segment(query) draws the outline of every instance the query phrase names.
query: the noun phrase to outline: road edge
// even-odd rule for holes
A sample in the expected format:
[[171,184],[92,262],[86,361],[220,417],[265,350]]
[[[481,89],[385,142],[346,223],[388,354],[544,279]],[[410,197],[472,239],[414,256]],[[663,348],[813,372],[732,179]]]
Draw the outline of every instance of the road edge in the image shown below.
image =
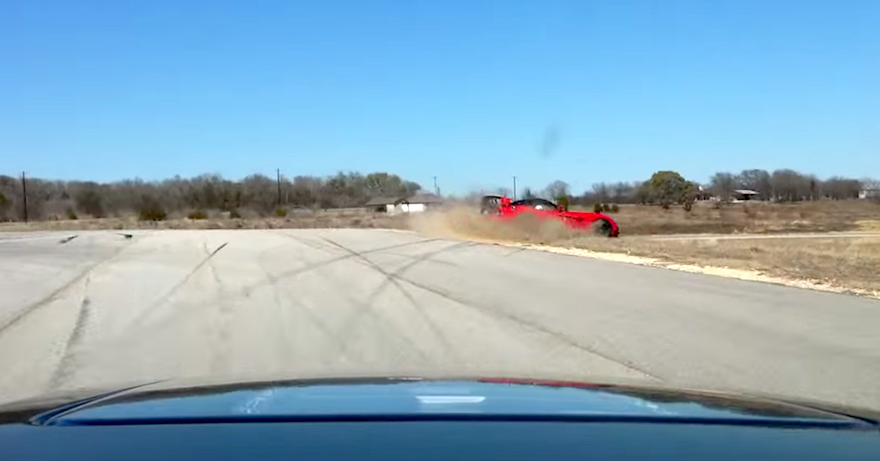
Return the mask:
[[483,241],[483,242],[507,247],[540,251],[571,256],[602,260],[700,274],[716,276],[741,280],[759,282],[817,291],[855,295],[875,299],[880,299],[880,291],[876,291],[830,284],[824,281],[813,279],[797,279],[769,275],[758,270],[746,270],[715,266],[704,266],[680,263],[659,258],[629,255],[624,253],[602,252],[578,248],[524,243],[497,241]]

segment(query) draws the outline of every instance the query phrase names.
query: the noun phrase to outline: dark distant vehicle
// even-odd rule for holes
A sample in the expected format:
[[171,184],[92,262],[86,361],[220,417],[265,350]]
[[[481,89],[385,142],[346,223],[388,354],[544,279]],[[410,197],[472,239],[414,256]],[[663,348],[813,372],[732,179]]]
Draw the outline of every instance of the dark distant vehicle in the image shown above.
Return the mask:
[[619,233],[619,227],[611,217],[601,213],[577,211],[569,211],[551,201],[540,198],[531,198],[515,201],[505,196],[489,195],[483,197],[481,201],[481,214],[493,216],[498,219],[507,220],[513,219],[527,213],[543,219],[554,219],[562,222],[571,229],[589,231],[608,237],[617,237]]
[[880,430],[876,414],[734,395],[607,384],[527,379],[487,378],[470,379],[362,378],[219,384],[198,386],[160,383],[96,394],[49,397],[0,406],[0,460],[115,460],[242,459],[315,461],[379,459],[384,460],[476,460],[499,459],[507,461],[554,459],[653,460],[876,460],[880,450]]

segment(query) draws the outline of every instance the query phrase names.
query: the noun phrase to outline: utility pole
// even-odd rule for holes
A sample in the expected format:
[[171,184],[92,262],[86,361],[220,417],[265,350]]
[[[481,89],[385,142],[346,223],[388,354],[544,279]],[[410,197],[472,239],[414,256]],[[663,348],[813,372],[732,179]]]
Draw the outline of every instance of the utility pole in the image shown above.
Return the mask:
[[517,199],[517,176],[514,175],[513,178],[513,200],[516,201]]
[[435,195],[440,196],[439,191],[437,183],[437,176],[433,176],[433,180]]
[[21,175],[22,192],[23,200],[23,214],[24,222],[27,223],[28,221],[28,213],[27,198],[26,181],[25,172],[23,171]]
[[280,169],[276,169],[276,173],[277,193],[277,205],[280,206],[281,204],[281,192],[280,173]]

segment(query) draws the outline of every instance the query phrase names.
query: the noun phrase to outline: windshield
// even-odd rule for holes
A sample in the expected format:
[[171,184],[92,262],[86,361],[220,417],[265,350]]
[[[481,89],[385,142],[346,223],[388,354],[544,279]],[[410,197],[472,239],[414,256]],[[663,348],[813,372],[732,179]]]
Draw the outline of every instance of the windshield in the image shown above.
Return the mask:
[[321,379],[355,376],[473,380],[527,378],[763,394],[880,410],[880,9],[880,1],[488,1],[484,0],[394,1],[4,0],[0,10],[0,403],[86,389],[115,390],[148,383]]

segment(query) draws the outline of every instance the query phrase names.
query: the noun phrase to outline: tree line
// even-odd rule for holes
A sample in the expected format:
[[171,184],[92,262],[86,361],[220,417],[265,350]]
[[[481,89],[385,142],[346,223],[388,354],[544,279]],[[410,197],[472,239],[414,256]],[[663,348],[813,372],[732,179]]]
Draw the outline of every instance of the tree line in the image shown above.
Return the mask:
[[599,203],[660,204],[684,203],[700,199],[712,198],[722,201],[730,200],[738,189],[758,192],[757,199],[779,202],[792,202],[829,199],[834,200],[857,199],[864,190],[880,191],[880,181],[868,178],[858,179],[835,176],[823,180],[812,174],[805,174],[789,169],[780,169],[771,172],[759,169],[747,169],[739,173],[717,172],[704,185],[686,178],[674,171],[657,171],[648,180],[628,182],[602,182],[593,184],[591,188],[579,195],[571,194],[569,185],[561,180],[553,181],[544,188],[536,191],[528,187],[523,189],[522,198],[535,196],[552,199],[567,197],[571,204],[588,205]]
[[57,218],[74,219],[80,216],[99,217],[139,215],[143,218],[161,219],[170,214],[216,210],[237,213],[245,210],[264,216],[281,213],[293,208],[323,209],[361,206],[374,197],[385,196],[409,196],[422,189],[419,184],[385,172],[368,173],[340,173],[325,177],[310,176],[278,177],[255,174],[238,181],[226,179],[217,174],[207,174],[191,178],[176,177],[161,181],[126,180],[109,183],[100,183],[88,181],[62,181],[27,178],[23,189],[22,178],[0,175],[0,221],[15,221],[25,219],[25,196],[22,190],[27,189],[27,217],[32,220]]

